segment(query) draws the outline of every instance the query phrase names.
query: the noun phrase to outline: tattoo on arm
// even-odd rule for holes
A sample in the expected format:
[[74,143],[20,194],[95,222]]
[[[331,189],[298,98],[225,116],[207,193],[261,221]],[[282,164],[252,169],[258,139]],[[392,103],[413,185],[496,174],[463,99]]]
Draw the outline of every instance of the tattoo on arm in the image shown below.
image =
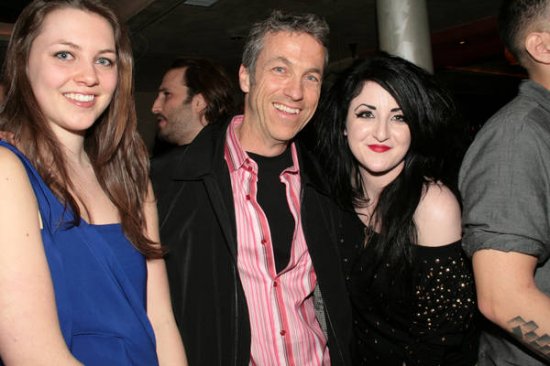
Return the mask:
[[533,350],[546,359],[550,359],[550,335],[546,334],[539,335],[536,331],[539,327],[534,321],[526,321],[519,316],[518,316],[507,322],[511,329],[511,332],[518,340],[527,345]]

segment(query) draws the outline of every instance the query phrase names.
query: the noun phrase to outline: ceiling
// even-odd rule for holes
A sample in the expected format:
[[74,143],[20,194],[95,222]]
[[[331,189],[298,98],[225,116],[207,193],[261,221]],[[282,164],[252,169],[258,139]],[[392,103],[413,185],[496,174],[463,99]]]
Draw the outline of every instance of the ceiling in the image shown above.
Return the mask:
[[[331,66],[348,62],[354,57],[368,54],[377,50],[377,37],[375,0],[147,0],[107,0],[120,12],[130,28],[136,62],[136,86],[138,91],[155,90],[165,69],[175,57],[182,55],[200,55],[218,60],[231,72],[235,73],[238,68],[244,40],[252,23],[267,16],[271,10],[276,8],[301,12],[314,12],[326,18],[331,28],[330,46]],[[428,11],[432,40],[435,70],[457,68],[478,68],[480,72],[514,72],[507,67],[496,31],[496,15],[500,0],[427,0]],[[5,50],[10,24],[14,22],[20,11],[29,1],[25,0],[2,0],[0,7],[0,50]],[[192,1],[201,2],[214,2],[210,7],[185,4]]]
[[[354,57],[367,55],[377,51],[376,0],[159,0],[107,0],[120,12],[130,29],[136,64],[136,92],[152,95],[144,104],[151,102],[165,70],[175,57],[189,55],[210,57],[223,64],[232,75],[236,77],[244,41],[251,24],[266,17],[273,8],[301,12],[313,12],[325,17],[331,27],[330,44],[330,69],[336,69],[350,62]],[[458,97],[478,110],[488,103],[503,104],[513,94],[523,71],[507,61],[496,31],[496,17],[500,0],[426,0],[432,40],[432,51],[436,75],[447,82]],[[0,6],[0,59],[5,54],[10,27],[28,0],[2,0]],[[188,5],[193,1],[214,3],[210,6]],[[493,112],[492,107],[484,110],[480,119]],[[503,86],[511,84],[505,80],[512,80],[512,89]]]

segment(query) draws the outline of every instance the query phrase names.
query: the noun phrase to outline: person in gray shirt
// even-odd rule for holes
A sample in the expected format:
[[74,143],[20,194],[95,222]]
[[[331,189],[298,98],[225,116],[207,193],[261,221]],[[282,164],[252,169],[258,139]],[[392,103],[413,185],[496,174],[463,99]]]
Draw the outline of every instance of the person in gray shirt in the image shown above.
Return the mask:
[[483,332],[480,345],[479,366],[494,365],[545,365],[550,363],[550,106],[550,0],[504,0],[498,21],[501,35],[507,47],[529,74],[530,79],[522,82],[518,96],[494,115],[479,132],[464,159],[459,176],[459,187],[464,201],[463,222],[464,230],[463,243],[465,251],[472,256],[479,308],[483,315],[498,326]]

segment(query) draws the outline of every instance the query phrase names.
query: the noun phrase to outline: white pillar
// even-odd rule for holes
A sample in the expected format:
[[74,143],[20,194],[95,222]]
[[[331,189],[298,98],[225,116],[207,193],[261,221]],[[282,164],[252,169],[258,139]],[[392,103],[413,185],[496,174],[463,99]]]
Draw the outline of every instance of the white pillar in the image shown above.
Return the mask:
[[433,67],[430,36],[426,2],[425,0],[377,0],[377,14],[379,41],[380,49],[394,55],[402,57],[408,60],[430,72],[433,72]]

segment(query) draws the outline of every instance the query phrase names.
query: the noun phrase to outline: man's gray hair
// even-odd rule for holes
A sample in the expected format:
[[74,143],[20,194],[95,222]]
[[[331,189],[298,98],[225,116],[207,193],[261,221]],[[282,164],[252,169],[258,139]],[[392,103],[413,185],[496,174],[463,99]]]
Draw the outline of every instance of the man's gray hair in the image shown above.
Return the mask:
[[265,35],[281,32],[300,33],[306,33],[310,35],[323,45],[325,49],[325,68],[328,63],[328,41],[329,27],[326,21],[318,15],[310,13],[300,14],[295,14],[285,13],[279,10],[274,10],[267,19],[254,24],[251,29],[247,38],[244,49],[242,59],[242,64],[248,71],[252,81],[254,80],[255,68],[257,59],[264,45]]

